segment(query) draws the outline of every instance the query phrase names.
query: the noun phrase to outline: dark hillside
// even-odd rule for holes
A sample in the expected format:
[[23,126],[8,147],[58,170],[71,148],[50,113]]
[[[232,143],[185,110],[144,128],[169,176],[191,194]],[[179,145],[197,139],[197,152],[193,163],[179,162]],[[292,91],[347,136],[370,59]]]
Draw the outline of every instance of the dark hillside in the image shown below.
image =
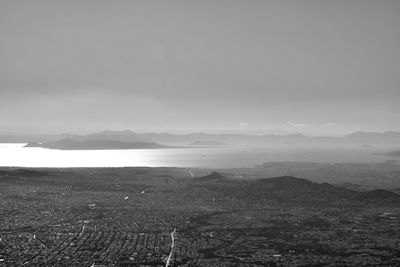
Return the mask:
[[203,182],[201,183],[208,182],[220,182],[225,180],[229,180],[230,179],[226,177],[217,172],[212,172],[211,174],[204,176],[193,179],[196,181],[194,182]]
[[396,193],[381,189],[365,192],[361,192],[336,186],[326,183],[321,184],[312,182],[306,179],[287,176],[271,178],[264,178],[252,181],[244,181],[230,180],[216,173],[210,175],[198,178],[208,182],[201,184],[209,189],[220,193],[224,195],[236,198],[256,201],[263,200],[272,200],[284,203],[300,204],[316,206],[323,205],[337,205],[353,203],[354,205],[361,204],[360,202],[369,201],[377,202],[388,199],[396,200],[400,198]]

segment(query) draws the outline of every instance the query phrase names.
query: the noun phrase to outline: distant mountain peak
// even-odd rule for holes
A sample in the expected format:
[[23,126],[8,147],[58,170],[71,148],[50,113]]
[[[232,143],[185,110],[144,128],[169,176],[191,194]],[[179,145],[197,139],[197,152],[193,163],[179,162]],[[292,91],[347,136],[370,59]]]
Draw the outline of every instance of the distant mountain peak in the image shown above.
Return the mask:
[[96,134],[111,135],[119,134],[122,135],[131,135],[136,134],[133,131],[129,130],[114,131],[112,130],[106,130],[102,131]]

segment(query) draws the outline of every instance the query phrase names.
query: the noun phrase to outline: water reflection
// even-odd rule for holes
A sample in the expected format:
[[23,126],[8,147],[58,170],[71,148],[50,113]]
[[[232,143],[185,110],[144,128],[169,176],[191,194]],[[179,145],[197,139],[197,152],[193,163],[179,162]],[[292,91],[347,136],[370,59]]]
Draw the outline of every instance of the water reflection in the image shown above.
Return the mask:
[[249,167],[265,162],[276,161],[297,161],[320,162],[381,162],[388,159],[381,155],[374,155],[373,152],[385,152],[393,149],[393,147],[375,147],[367,149],[357,145],[329,146],[293,145],[270,145],[266,147],[226,147],[204,148],[160,149],[114,150],[57,150],[38,148],[24,148],[24,144],[0,144],[0,166],[43,167],[110,167],[141,166],[158,167],[162,166],[171,167],[203,167],[216,168]]

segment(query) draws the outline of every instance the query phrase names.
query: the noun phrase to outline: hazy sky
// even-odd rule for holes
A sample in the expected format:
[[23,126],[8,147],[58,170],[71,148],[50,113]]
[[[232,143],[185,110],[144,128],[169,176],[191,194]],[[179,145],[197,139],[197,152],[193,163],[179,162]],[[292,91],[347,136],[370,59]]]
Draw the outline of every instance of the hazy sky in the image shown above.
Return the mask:
[[73,132],[109,129],[148,129],[207,130],[230,129],[245,131],[258,131],[270,129],[316,134],[338,134],[358,130],[400,130],[400,0],[288,1],[148,1],[57,0],[37,1],[0,0],[0,132],[13,131],[40,132]]

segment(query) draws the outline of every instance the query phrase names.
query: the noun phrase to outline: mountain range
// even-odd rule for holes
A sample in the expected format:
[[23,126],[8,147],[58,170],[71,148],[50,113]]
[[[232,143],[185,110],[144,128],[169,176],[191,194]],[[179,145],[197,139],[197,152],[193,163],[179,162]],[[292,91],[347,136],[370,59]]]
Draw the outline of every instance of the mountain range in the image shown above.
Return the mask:
[[362,145],[373,144],[400,144],[400,132],[388,131],[383,133],[373,132],[355,132],[345,136],[341,137],[318,136],[312,137],[300,134],[276,135],[278,134],[268,135],[230,134],[193,133],[187,134],[155,133],[138,133],[127,130],[125,131],[106,131],[85,135],[64,134],[52,135],[0,135],[0,143],[20,143],[41,142],[45,143],[59,141],[65,139],[69,139],[77,141],[98,140],[110,140],[128,142],[154,142],[164,144],[168,144],[181,145],[196,142],[212,142],[217,143],[222,142],[232,144],[262,144],[275,143],[288,144],[292,143],[339,144],[358,144]]

